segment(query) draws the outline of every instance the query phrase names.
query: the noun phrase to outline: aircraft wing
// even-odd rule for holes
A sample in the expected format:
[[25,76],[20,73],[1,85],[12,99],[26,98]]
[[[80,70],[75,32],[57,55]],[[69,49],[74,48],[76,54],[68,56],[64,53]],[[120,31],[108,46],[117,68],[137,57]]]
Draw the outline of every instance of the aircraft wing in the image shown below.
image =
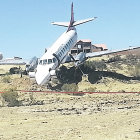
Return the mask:
[[62,64],[64,63],[75,62],[75,65],[78,65],[82,63],[89,58],[101,56],[106,55],[117,53],[122,52],[128,51],[131,50],[129,51],[133,50],[140,49],[140,47],[129,47],[129,48],[114,50],[102,51],[98,52],[86,53],[82,52],[76,55],[72,56],[73,55],[68,55],[63,59]]
[[120,52],[124,52],[129,50],[140,49],[140,47],[130,47],[125,49],[111,50],[98,52],[88,53],[86,53],[86,58],[89,58],[99,56],[105,55],[112,54]]

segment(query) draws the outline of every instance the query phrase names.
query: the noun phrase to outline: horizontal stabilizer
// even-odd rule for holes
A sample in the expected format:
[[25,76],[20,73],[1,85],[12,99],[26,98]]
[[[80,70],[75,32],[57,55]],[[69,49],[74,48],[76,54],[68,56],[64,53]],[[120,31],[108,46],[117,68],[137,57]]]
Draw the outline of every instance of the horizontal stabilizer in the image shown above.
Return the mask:
[[[89,19],[75,21],[72,26],[76,26],[82,24],[93,20],[97,18],[98,17],[93,17],[95,18],[87,18]],[[70,23],[71,22],[53,22],[50,24],[55,25],[66,27],[69,27]]]
[[70,23],[68,22],[53,22],[50,24],[55,25],[61,26],[68,27]]
[[95,18],[90,18],[83,20],[75,21],[73,25],[74,26],[75,26],[88,22],[93,20],[97,18],[98,17],[93,17]]

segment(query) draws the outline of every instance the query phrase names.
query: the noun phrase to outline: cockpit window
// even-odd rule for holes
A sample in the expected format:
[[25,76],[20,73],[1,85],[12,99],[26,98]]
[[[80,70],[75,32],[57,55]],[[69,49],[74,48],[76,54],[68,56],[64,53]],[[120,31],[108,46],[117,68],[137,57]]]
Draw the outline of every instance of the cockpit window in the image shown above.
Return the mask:
[[56,62],[56,58],[52,58],[54,59],[48,59],[40,60],[39,63],[40,65],[44,65],[54,63]]
[[47,64],[47,59],[43,60],[43,63],[44,65]]
[[41,61],[40,59],[39,64],[42,64],[42,60]]
[[56,58],[53,58],[53,63],[57,62],[56,61]]
[[51,64],[52,63],[52,59],[48,59],[48,64]]

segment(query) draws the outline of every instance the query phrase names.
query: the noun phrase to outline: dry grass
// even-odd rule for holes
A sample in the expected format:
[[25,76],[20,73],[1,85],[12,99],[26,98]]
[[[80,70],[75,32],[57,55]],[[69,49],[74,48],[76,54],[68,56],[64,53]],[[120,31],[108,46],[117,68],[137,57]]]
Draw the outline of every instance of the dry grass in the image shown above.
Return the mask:
[[[121,92],[119,91],[128,92],[139,92],[140,90],[140,84],[139,80],[122,81],[118,79],[113,79],[108,77],[104,77],[100,80],[94,84],[92,84],[88,81],[88,77],[83,77],[83,79],[79,84],[78,82],[79,91],[87,91],[85,90],[92,88],[96,90],[94,91],[100,92],[98,91],[109,92]],[[114,72],[127,76],[133,76],[132,73],[129,68],[128,65],[122,62],[116,62],[112,63],[108,63],[107,66],[106,71],[110,71]],[[97,57],[89,59],[88,61],[98,61],[102,60],[106,61],[110,58],[115,56],[103,56],[101,57]],[[121,56],[122,59],[125,59],[125,56]],[[134,67],[134,65],[131,65],[131,67]]]
[[[82,81],[78,83],[78,90],[81,91],[85,91],[91,88],[92,89],[93,89],[96,91],[107,91],[105,92],[112,91],[110,92],[115,91],[113,92],[122,91],[128,92],[135,91],[140,91],[140,83],[138,80],[122,81],[118,79],[108,78],[110,77],[104,77],[100,80],[94,84],[92,84],[89,82],[87,77],[83,77]],[[10,82],[5,83],[2,79],[6,76],[0,76],[0,90],[3,90],[11,88],[15,88],[23,90],[30,89],[35,89],[33,90],[39,89],[44,90],[44,87],[40,87],[35,84],[34,85],[34,81],[30,80],[28,76],[23,76],[21,79],[20,76],[15,74],[13,75],[9,75],[10,79]],[[106,67],[105,71],[114,71],[118,73],[122,74],[126,76],[131,76],[131,73],[128,66],[122,62],[116,62],[114,63],[107,63],[107,69]],[[0,74],[8,72],[11,67],[15,67],[11,65],[0,65]],[[101,57],[97,57],[89,59],[88,61],[98,61],[102,60],[106,61],[112,57],[113,56],[103,56]],[[126,58],[124,57],[126,56],[121,56],[122,59]],[[24,69],[24,66],[21,67]],[[71,65],[70,63],[69,67]]]

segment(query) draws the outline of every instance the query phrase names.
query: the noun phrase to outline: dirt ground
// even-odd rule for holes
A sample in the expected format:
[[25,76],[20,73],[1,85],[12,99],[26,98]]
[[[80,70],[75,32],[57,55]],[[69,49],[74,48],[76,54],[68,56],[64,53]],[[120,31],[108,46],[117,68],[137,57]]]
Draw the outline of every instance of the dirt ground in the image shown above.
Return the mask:
[[[22,101],[22,105],[18,107],[3,107],[3,100],[0,95],[0,140],[140,140],[140,94],[136,93],[132,93],[126,94],[125,92],[120,94],[89,94],[73,95],[53,93],[54,94],[44,93],[19,93],[19,100]],[[79,83],[78,82],[79,91],[86,91],[84,90],[91,87],[96,89],[96,91],[127,91],[140,92],[140,85],[139,80],[137,80],[126,82],[110,78],[104,78],[99,82],[95,84],[90,84],[86,78]],[[8,90],[10,88],[14,88],[18,90],[39,90],[37,91],[48,90],[43,87],[37,86],[34,81],[28,78],[28,76],[24,76],[20,79],[20,75],[2,75],[9,71],[9,66],[0,66],[0,91]],[[125,73],[125,69],[121,71],[125,74],[129,74],[127,70]]]
[[[14,107],[0,107],[0,140],[24,140],[28,139],[37,140],[139,140],[140,138],[140,94],[124,94],[124,93],[116,95],[112,94],[88,94],[80,95],[54,94],[38,93],[34,93],[32,98],[36,101],[42,101],[44,105],[37,105]],[[24,98],[24,102],[30,97],[31,93],[20,93],[21,98]]]

